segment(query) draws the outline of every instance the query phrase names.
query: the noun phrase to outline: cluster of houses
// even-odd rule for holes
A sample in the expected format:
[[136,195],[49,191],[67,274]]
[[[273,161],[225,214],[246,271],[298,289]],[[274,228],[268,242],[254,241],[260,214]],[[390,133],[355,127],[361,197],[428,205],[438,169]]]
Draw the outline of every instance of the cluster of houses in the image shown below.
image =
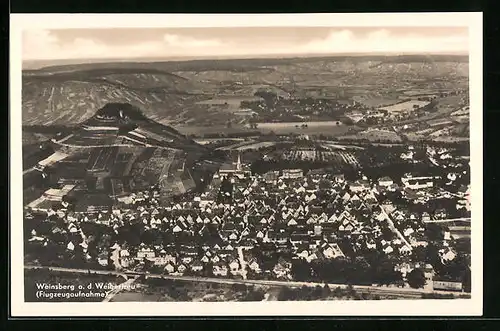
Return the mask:
[[[303,259],[309,262],[333,259],[353,254],[358,255],[371,250],[376,250],[392,256],[408,256],[416,246],[426,246],[425,229],[426,221],[446,218],[446,211],[438,210],[421,213],[411,213],[394,206],[391,201],[378,201],[379,193],[398,191],[401,187],[385,175],[372,184],[366,177],[352,182],[342,176],[318,172],[305,174],[297,170],[291,170],[283,173],[273,172],[263,175],[251,175],[239,159],[236,167],[230,167],[215,175],[206,192],[184,198],[177,202],[158,204],[159,192],[139,192],[122,199],[121,206],[115,206],[112,211],[98,211],[94,213],[77,213],[51,209],[46,211],[48,217],[53,216],[63,220],[66,228],[58,228],[60,232],[69,234],[66,249],[73,252],[78,245],[87,259],[96,258],[100,265],[122,269],[133,269],[148,263],[167,274],[207,274],[224,277],[235,276],[247,277],[248,273],[261,274],[270,274],[279,279],[291,279],[291,268],[293,259]],[[99,250],[97,257],[88,256],[88,234],[83,233],[81,223],[94,222],[111,228],[119,239],[122,227],[131,223],[140,224],[144,232],[161,233],[161,240],[143,242],[136,247],[118,240]],[[400,180],[405,188],[419,191],[433,186],[433,177],[405,177]],[[443,262],[455,259],[456,253],[450,245],[450,235],[445,233],[439,253]],[[262,261],[262,254],[255,254],[256,246],[261,252],[266,248],[279,254],[277,262],[270,266]],[[223,201],[218,191],[224,178],[229,176],[232,189],[225,193]],[[33,231],[31,240],[47,245],[47,238]]]

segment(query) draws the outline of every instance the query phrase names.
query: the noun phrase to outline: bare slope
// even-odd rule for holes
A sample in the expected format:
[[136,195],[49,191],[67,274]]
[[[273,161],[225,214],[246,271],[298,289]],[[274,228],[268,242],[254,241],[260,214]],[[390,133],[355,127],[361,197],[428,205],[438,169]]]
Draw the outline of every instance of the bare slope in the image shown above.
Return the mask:
[[163,71],[151,69],[122,69],[98,69],[51,73],[35,71],[25,72],[23,76],[22,102],[23,108],[23,124],[28,125],[69,124],[81,122],[91,117],[95,112],[106,104],[112,102],[129,103],[144,110],[148,116],[162,122],[167,122],[191,107],[202,109],[196,102],[204,91],[204,84],[192,82],[185,78]]

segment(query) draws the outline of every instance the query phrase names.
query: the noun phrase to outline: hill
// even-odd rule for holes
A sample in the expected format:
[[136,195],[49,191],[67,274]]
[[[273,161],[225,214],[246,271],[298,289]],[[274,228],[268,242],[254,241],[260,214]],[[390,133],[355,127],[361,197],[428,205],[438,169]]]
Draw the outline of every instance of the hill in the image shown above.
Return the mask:
[[160,185],[160,190],[163,196],[183,193],[196,188],[200,183],[196,163],[210,155],[210,151],[177,131],[173,128],[150,119],[138,107],[124,103],[110,103],[102,107],[90,118],[70,130],[62,126],[53,129],[63,129],[49,141],[42,143],[37,143],[36,127],[32,127],[26,135],[26,144],[23,149],[25,175],[23,179],[25,189],[55,187],[61,183],[72,183],[77,185],[80,199],[85,202],[88,194],[106,194],[110,196],[118,196],[127,192],[147,189],[155,185]]
[[183,119],[182,113],[191,110],[201,111],[206,107],[196,104],[206,93],[211,91],[211,87],[206,84],[195,82],[168,72],[154,69],[112,68],[57,72],[29,71],[23,72],[22,91],[23,125],[46,125],[79,123],[89,118],[99,109],[109,102],[129,103],[144,110],[149,117],[164,123]]
[[411,55],[395,56],[367,55],[351,56],[344,55],[316,57],[200,60],[183,61],[92,63],[46,67],[38,70],[24,70],[22,87],[23,125],[69,125],[87,120],[99,109],[110,102],[127,103],[142,109],[147,117],[160,123],[171,125],[181,130],[186,126],[205,127],[225,126],[229,123],[242,126],[249,120],[237,114],[241,106],[240,101],[255,97],[255,92],[261,89],[272,90],[283,97],[300,98],[331,98],[347,101],[363,95],[373,95],[379,99],[393,100],[404,96],[405,92],[424,89],[443,90],[467,89],[468,85],[468,57],[455,55]]
[[102,107],[90,118],[83,122],[80,126],[76,127],[70,132],[58,135],[53,141],[61,146],[74,147],[102,147],[125,146],[137,146],[167,148],[177,149],[187,151],[199,151],[204,150],[204,148],[171,127],[157,122],[145,116],[139,108],[127,103],[110,103]]
[[464,63],[468,62],[468,56],[464,55],[447,55],[443,54],[421,55],[363,55],[344,54],[340,55],[314,55],[298,57],[264,57],[244,59],[187,59],[179,61],[160,61],[156,60],[146,61],[109,61],[75,64],[49,65],[36,70],[24,70],[27,74],[44,72],[49,73],[67,72],[84,70],[103,69],[128,69],[132,68],[141,70],[153,68],[172,72],[177,71],[192,71],[217,70],[248,71],[261,69],[261,66],[284,65],[296,63],[328,61],[329,62],[347,61],[364,62],[370,61],[393,62],[418,62],[431,60],[435,62],[460,62]]

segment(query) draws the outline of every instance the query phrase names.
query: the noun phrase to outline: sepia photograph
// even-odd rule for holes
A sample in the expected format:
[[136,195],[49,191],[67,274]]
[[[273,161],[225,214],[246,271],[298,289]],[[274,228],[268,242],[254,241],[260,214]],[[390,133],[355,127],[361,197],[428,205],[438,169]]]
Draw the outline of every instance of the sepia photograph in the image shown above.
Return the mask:
[[310,315],[482,315],[482,13],[373,14],[213,15],[68,14],[50,15],[11,15],[11,172],[10,176],[11,216],[11,306],[13,316]]

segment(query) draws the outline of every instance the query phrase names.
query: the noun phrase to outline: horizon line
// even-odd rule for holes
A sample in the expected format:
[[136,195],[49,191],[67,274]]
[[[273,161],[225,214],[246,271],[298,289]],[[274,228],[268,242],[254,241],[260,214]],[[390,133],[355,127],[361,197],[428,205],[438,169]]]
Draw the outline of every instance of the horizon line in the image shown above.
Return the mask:
[[435,51],[431,52],[423,52],[419,53],[413,52],[360,52],[338,53],[296,53],[248,55],[219,55],[197,56],[188,56],[156,57],[143,57],[121,58],[85,58],[63,59],[30,59],[22,60],[23,67],[28,64],[55,62],[63,62],[60,64],[49,64],[36,68],[22,68],[25,70],[38,70],[49,67],[56,66],[87,64],[100,64],[115,63],[119,62],[124,63],[143,63],[166,62],[183,62],[192,61],[215,60],[241,60],[264,59],[283,59],[337,57],[348,56],[352,57],[371,56],[462,56],[469,56],[469,52],[442,52]]

